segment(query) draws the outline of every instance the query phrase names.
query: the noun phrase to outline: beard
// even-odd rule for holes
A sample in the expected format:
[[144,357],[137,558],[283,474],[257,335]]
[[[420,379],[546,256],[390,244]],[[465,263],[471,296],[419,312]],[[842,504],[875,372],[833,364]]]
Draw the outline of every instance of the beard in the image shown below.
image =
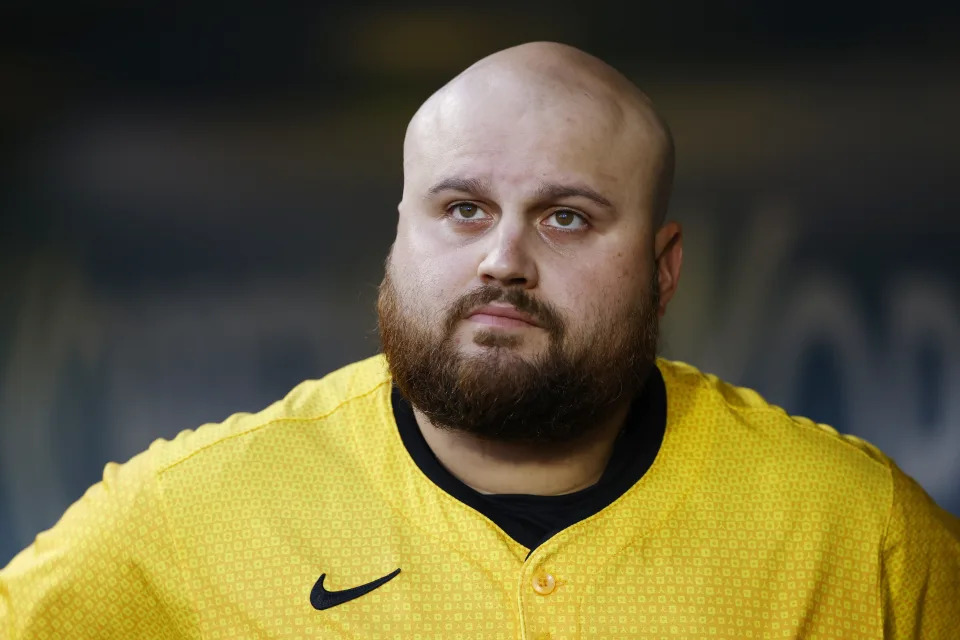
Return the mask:
[[[573,441],[598,426],[641,390],[655,361],[659,332],[656,268],[650,289],[639,307],[617,309],[612,306],[592,310],[594,321],[590,327],[573,334],[556,308],[521,289],[485,285],[459,298],[433,326],[402,298],[391,279],[390,266],[380,287],[377,307],[381,342],[393,380],[405,398],[437,427],[460,431],[491,441],[550,444]],[[528,359],[516,351],[524,338],[517,334],[479,329],[472,334],[473,343],[481,348],[480,353],[464,354],[453,337],[459,323],[475,308],[497,301],[506,302],[531,315],[548,335],[548,346],[539,354]]]

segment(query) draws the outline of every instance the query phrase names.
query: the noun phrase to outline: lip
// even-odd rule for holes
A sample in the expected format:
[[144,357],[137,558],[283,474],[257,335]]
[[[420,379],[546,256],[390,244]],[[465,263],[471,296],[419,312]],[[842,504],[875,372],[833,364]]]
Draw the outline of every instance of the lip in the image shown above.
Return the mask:
[[541,327],[532,316],[518,310],[512,306],[488,305],[472,310],[467,318],[481,323],[507,327],[514,326],[521,327],[525,325],[536,327]]

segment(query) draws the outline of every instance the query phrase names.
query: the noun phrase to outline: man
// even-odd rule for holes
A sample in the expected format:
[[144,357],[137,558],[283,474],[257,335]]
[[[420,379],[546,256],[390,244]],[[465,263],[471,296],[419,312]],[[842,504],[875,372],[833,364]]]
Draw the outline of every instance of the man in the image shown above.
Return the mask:
[[0,574],[0,632],[11,638],[773,638],[960,638],[960,525],[872,445],[772,407],[750,390],[736,388],[684,365],[655,358],[659,322],[678,285],[682,254],[681,229],[665,219],[673,171],[671,134],[646,97],[621,75],[595,58],[563,45],[536,42],[497,53],[475,64],[426,101],[410,123],[404,147],[404,187],[397,232],[377,304],[384,354],[298,386],[288,397],[256,415],[243,414],[157,444],[124,465],[108,465],[100,482]]

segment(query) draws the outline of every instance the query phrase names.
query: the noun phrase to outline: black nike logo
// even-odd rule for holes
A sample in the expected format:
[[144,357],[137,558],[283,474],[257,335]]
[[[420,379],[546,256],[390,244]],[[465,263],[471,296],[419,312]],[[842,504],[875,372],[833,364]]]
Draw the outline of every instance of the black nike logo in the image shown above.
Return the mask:
[[399,568],[390,574],[363,585],[339,591],[329,591],[322,586],[326,576],[325,572],[320,576],[313,588],[310,595],[310,601],[313,607],[318,610],[324,610],[344,603],[364,595],[388,582],[401,572]]

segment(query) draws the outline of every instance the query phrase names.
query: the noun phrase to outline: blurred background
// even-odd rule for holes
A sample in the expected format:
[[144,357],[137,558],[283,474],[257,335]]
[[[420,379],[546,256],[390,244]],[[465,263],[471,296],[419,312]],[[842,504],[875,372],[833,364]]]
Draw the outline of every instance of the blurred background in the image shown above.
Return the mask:
[[392,235],[401,186],[401,144],[406,122],[425,97],[474,60],[503,47],[534,39],[562,40],[605,58],[644,88],[673,125],[678,149],[678,175],[671,215],[685,224],[685,262],[680,292],[665,322],[664,353],[758,390],[769,400],[877,443],[951,512],[960,514],[960,14],[957,3],[780,3],[636,2],[630,6],[598,0],[590,3],[459,3],[246,5],[232,3],[6,2],[0,14],[0,551],[0,567],[98,479],[106,461],[123,461],[161,437],[271,403],[304,378],[316,377],[377,351],[373,302]]

